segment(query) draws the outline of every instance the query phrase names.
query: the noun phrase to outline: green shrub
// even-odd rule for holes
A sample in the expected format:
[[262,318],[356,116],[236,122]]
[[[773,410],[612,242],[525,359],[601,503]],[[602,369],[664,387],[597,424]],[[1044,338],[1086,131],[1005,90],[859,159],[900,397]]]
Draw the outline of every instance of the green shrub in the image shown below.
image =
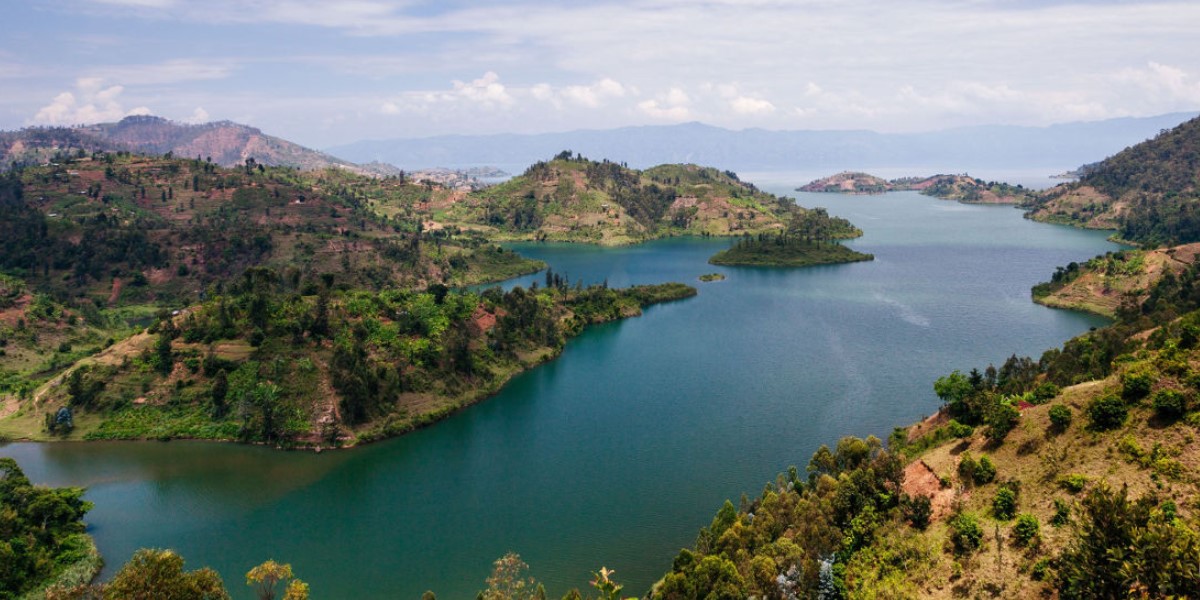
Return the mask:
[[1056,497],[1054,500],[1055,511],[1050,522],[1053,527],[1060,527],[1066,525],[1070,522],[1070,505],[1065,501]]
[[1016,486],[1008,484],[1004,484],[999,487],[993,500],[992,508],[993,514],[998,520],[1011,520],[1015,515],[1017,507],[1018,495],[1018,490]]
[[1015,524],[1012,529],[1013,538],[1018,545],[1023,546],[1027,546],[1036,541],[1040,535],[1040,524],[1038,520],[1034,515],[1027,513],[1023,513],[1017,516]]
[[1080,474],[1070,474],[1060,479],[1059,484],[1069,492],[1075,494],[1083,490],[1089,480],[1087,476]]
[[1043,558],[1035,562],[1031,569],[1031,578],[1036,581],[1042,581],[1046,579],[1050,566],[1050,558]]
[[1159,415],[1167,418],[1174,419],[1184,415],[1187,409],[1187,400],[1185,395],[1177,390],[1169,389],[1163,389],[1154,393],[1152,400],[1153,406]]
[[970,437],[974,432],[974,427],[961,423],[955,419],[951,419],[947,426],[949,433],[952,437],[960,439]]
[[1004,403],[999,403],[990,411],[987,417],[988,428],[986,434],[988,438],[994,441],[998,441],[1003,440],[1016,425],[1020,417],[1020,413],[1018,409],[1010,404]]
[[1092,428],[1100,431],[1115,429],[1123,425],[1127,417],[1128,409],[1125,403],[1121,398],[1114,395],[1104,395],[1094,399],[1088,404],[1087,412]]
[[901,508],[904,519],[910,522],[913,527],[922,530],[928,527],[932,515],[931,502],[930,497],[923,495],[914,496],[905,496],[901,502]]
[[961,456],[957,467],[957,471],[962,481],[967,484],[974,483],[978,464],[969,452],[964,452]]
[[1060,387],[1050,382],[1044,382],[1035,389],[1031,396],[1031,403],[1038,405],[1045,404],[1057,396],[1061,391]]
[[959,513],[948,522],[950,539],[956,553],[961,554],[969,553],[979,548],[983,538],[983,531],[975,515],[968,513]]
[[1131,401],[1140,400],[1148,395],[1154,382],[1154,377],[1152,373],[1143,370],[1125,372],[1121,377],[1122,387],[1122,391],[1121,396],[1125,399]]
[[1072,410],[1063,404],[1058,404],[1051,407],[1049,411],[1049,417],[1052,427],[1059,431],[1064,431],[1070,426],[1072,419]]
[[974,476],[975,483],[982,485],[992,482],[996,476],[996,468],[990,459],[986,456],[982,456],[978,462]]

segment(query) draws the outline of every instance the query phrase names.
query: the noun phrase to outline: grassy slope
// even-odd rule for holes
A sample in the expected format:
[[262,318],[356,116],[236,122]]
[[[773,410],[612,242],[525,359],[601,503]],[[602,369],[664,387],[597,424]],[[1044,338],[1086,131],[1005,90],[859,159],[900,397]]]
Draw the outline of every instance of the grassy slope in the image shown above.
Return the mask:
[[1040,284],[1033,289],[1033,300],[1046,306],[1079,310],[1114,318],[1122,304],[1131,300],[1141,304],[1154,284],[1166,274],[1177,275],[1195,261],[1200,244],[1190,244],[1170,248],[1154,250],[1126,250],[1091,259],[1076,270],[1063,270],[1062,281]]

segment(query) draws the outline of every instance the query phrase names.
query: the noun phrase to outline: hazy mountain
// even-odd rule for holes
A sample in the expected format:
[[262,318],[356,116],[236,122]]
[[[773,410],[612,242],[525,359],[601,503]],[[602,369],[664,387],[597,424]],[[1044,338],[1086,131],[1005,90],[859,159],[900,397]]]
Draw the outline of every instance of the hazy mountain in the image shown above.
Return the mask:
[[269,166],[289,166],[305,169],[319,169],[335,166],[358,172],[370,171],[352,163],[280,138],[265,134],[257,128],[227,121],[199,124],[184,124],[153,116],[129,116],[118,122],[75,127],[31,128],[9,132],[0,132],[0,163],[6,166],[12,163],[34,164],[44,162],[63,150],[104,151],[130,151],[143,154],[160,155],[172,152],[177,156],[187,158],[201,157],[227,167],[242,164],[248,157]]
[[332,153],[357,162],[382,161],[408,168],[432,164],[455,166],[494,164],[508,166],[529,164],[566,148],[599,159],[622,161],[637,169],[664,163],[698,163],[738,170],[795,169],[866,169],[874,167],[920,167],[941,172],[959,172],[978,168],[1074,167],[1115,153],[1195,116],[1190,113],[1176,113],[1160,116],[1062,124],[1045,127],[979,126],[920,133],[888,134],[866,131],[771,131],[760,129],[735,131],[697,123],[539,134],[455,135],[424,138],[360,141],[327,149]]

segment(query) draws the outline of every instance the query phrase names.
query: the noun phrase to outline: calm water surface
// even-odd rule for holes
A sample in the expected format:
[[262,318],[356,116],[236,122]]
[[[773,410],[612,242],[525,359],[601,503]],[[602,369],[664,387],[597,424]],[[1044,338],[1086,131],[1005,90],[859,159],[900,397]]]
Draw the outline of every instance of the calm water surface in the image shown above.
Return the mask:
[[[196,443],[9,444],[0,453],[14,458],[40,484],[89,486],[91,529],[109,563],[120,565],[140,546],[175,547],[195,566],[218,568],[234,592],[249,598],[241,575],[267,557],[290,562],[318,597],[415,598],[429,588],[445,599],[472,598],[498,555],[517,550],[555,595],[587,583],[590,572],[606,564],[636,594],[667,570],[678,549],[691,543],[724,499],[761,491],[763,483],[791,464],[803,466],[817,446],[847,435],[883,435],[936,409],[931,381],[951,370],[998,364],[1012,353],[1036,355],[1103,321],[1084,315],[1032,305],[1028,289],[1061,265],[1113,249],[1102,234],[1033,223],[1012,208],[969,206],[903,193],[879,197],[800,196],[801,205],[823,205],[861,226],[867,234],[849,245],[876,255],[875,262],[794,270],[712,267],[705,261],[728,240],[672,239],[618,250],[566,245],[517,245],[572,278],[618,286],[676,280],[698,285],[699,297],[648,309],[643,317],[597,327],[572,341],[560,359],[518,377],[499,395],[421,433],[347,452],[288,453],[243,446]],[[698,283],[696,277],[716,270],[728,276],[723,282]],[[788,181],[773,191],[784,192],[804,181]]]

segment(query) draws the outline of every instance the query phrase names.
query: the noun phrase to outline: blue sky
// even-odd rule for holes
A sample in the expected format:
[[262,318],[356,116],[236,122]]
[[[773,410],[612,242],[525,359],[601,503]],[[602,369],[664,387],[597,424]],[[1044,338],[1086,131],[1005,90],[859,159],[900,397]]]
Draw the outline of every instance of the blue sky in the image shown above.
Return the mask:
[[732,128],[926,130],[973,124],[1038,124],[1200,110],[1200,2],[1036,2],[1025,0],[893,1],[815,0],[644,0],[447,2],[364,0],[32,0],[6,3],[0,52],[0,128],[116,120],[129,113],[151,113],[182,121],[235,120],[317,148],[362,139],[462,133],[533,132],[699,121]]

